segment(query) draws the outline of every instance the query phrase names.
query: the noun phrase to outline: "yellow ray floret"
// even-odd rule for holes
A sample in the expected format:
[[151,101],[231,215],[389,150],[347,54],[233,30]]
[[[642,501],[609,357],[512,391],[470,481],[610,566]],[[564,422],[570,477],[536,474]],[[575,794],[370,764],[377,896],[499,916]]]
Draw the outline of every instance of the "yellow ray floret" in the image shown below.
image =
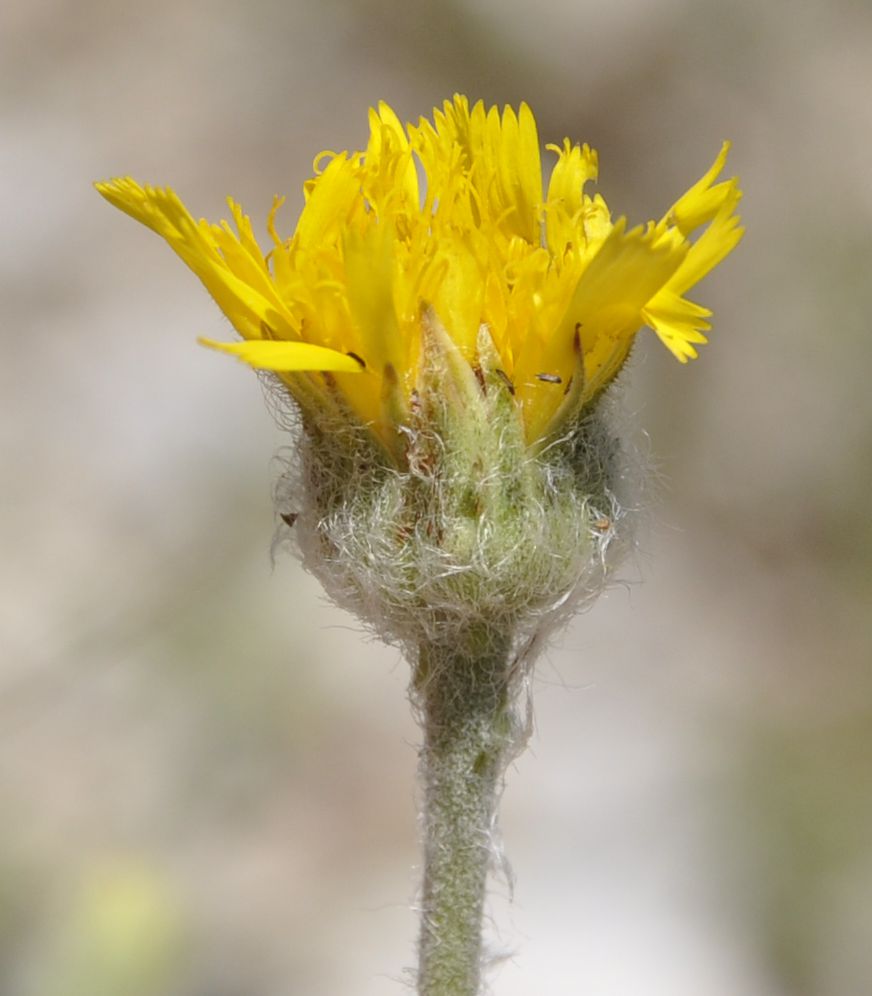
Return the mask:
[[244,341],[233,345],[201,340],[255,367],[275,371],[307,412],[349,410],[394,452],[398,446],[397,422],[405,417],[421,379],[423,314],[438,322],[473,369],[481,365],[477,352],[485,329],[532,445],[588,406],[617,375],[640,328],[647,324],[682,363],[694,356],[709,327],[710,312],[684,295],[734,249],[743,234],[736,211],[741,194],[735,179],[719,180],[730,147],[726,142],[709,170],[656,222],[631,230],[622,218],[614,222],[603,198],[585,191],[599,173],[596,152],[568,141],[546,147],[558,157],[544,189],[536,121],[527,105],[500,110],[456,96],[416,125],[404,125],[384,102],[370,112],[370,139],[364,152],[319,155],[294,235],[282,239],[275,226],[278,198],[269,216],[270,250],[264,254],[241,207],[229,201],[233,224],[195,221],[172,190],[139,185],[127,177],[96,185],[105,199],[160,234],[199,277]]
[[238,343],[222,343],[201,336],[198,341],[203,345],[234,356],[253,367],[278,372],[325,371],[358,373],[365,366],[361,360],[325,347],[307,343],[269,340],[245,341]]

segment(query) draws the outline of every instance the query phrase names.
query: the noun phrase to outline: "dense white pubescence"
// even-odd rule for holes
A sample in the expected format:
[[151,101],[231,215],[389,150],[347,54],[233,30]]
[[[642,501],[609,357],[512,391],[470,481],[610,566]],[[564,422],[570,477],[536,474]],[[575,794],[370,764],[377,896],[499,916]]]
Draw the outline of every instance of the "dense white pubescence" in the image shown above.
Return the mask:
[[401,647],[413,663],[421,644],[462,643],[466,634],[489,632],[504,646],[508,634],[515,659],[527,666],[552,633],[597,596],[633,539],[630,485],[638,476],[637,460],[627,459],[617,438],[609,430],[609,415],[600,404],[536,455],[524,445],[517,423],[511,424],[490,410],[469,439],[456,426],[432,421],[405,428],[408,462],[402,469],[386,458],[367,431],[348,424],[300,432],[298,446],[276,493],[304,567],[317,577],[335,603],[357,615],[376,636]]

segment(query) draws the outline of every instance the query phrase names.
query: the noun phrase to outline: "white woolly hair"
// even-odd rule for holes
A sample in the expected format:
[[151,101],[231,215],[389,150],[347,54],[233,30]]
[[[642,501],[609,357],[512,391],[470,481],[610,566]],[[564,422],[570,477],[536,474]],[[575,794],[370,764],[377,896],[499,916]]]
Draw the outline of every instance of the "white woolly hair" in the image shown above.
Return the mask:
[[599,594],[634,540],[635,498],[642,475],[638,454],[623,447],[614,431],[616,406],[610,399],[585,412],[539,454],[527,449],[498,419],[480,446],[473,471],[449,458],[453,441],[431,423],[407,429],[410,456],[407,468],[399,468],[386,459],[368,431],[345,420],[341,425],[312,426],[288,410],[285,390],[267,393],[278,421],[298,437],[276,489],[276,503],[283,520],[275,543],[288,543],[336,604],[356,614],[377,637],[400,646],[412,663],[421,644],[462,644],[468,633],[493,633],[494,643],[509,644],[520,671],[525,671],[553,633]]

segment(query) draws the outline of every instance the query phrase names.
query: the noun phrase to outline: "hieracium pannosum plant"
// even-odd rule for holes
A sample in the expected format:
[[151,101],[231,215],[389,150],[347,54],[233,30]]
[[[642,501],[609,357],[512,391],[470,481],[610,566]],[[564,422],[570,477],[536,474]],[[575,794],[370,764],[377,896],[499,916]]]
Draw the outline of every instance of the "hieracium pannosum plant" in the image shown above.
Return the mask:
[[121,178],[96,185],[105,199],[161,235],[203,283],[241,337],[237,343],[203,342],[271,375],[296,416],[296,456],[280,510],[307,568],[320,579],[328,593],[385,640],[401,647],[411,667],[411,698],[424,731],[420,757],[424,862],[417,984],[420,996],[472,996],[480,991],[483,959],[482,918],[487,873],[493,858],[497,799],[506,765],[524,741],[518,701],[543,638],[602,588],[632,526],[621,494],[626,462],[604,404],[641,328],[648,326],[683,364],[705,340],[710,312],[685,296],[740,240],[737,180],[719,180],[729,147],[725,144],[709,170],[656,221],[632,229],[585,187],[597,178],[597,153],[569,141],[545,147],[556,159],[543,189],[540,143],[531,109],[488,109],[457,95],[415,126],[404,126],[385,103],[369,113],[370,138],[363,152],[318,155],[292,236],[279,234],[277,197],[266,224],[270,242],[265,252],[238,204],[228,201],[234,224],[195,221],[174,192]]

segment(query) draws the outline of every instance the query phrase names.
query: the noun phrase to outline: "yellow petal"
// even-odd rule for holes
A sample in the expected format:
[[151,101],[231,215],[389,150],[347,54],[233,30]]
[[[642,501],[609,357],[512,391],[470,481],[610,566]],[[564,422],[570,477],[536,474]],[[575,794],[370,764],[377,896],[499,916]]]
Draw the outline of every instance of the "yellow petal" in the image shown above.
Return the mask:
[[580,233],[579,223],[585,204],[583,188],[588,181],[597,178],[597,156],[587,147],[571,146],[567,138],[563,147],[548,145],[547,149],[558,152],[558,160],[553,168],[548,188],[545,210],[547,242],[551,252],[558,257],[578,242]]
[[717,213],[728,193],[727,188],[729,184],[725,182],[712,186],[713,182],[724,168],[731,143],[724,142],[718,155],[710,168],[672,207],[667,215],[667,220],[676,225],[685,236],[707,222]]
[[353,206],[360,195],[360,176],[353,163],[343,154],[333,158],[316,180],[309,191],[306,202],[297,225],[295,236],[300,247],[307,250],[318,248],[328,239],[335,239],[348,220]]
[[711,327],[707,319],[712,315],[709,310],[693,303],[668,290],[663,290],[652,299],[642,312],[642,317],[681,363],[698,356],[692,344],[701,344],[707,341],[704,331],[708,331]]
[[363,234],[352,230],[346,232],[343,244],[345,276],[345,293],[354,325],[359,332],[369,366],[380,371],[389,364],[396,370],[402,370],[404,366],[394,298],[395,235],[389,223],[372,224]]
[[[240,334],[246,338],[259,338],[261,325],[266,324],[280,336],[295,336],[293,322],[281,299],[271,293],[260,277],[252,287],[249,259],[242,268],[248,279],[235,273],[222,253],[209,224],[195,221],[173,190],[140,185],[128,177],[95,184],[96,189],[109,202],[162,236],[171,247],[198,277]],[[224,232],[222,240],[227,246],[234,237]]]
[[512,220],[512,230],[531,244],[539,244],[539,212],[542,199],[542,185],[540,151],[535,122],[528,106],[522,103],[517,117],[512,107],[505,107],[501,121],[496,114],[489,118],[489,122],[497,122],[500,127],[494,128],[494,143],[493,150],[498,167],[503,199],[503,208]]
[[721,206],[710,224],[691,247],[684,261],[668,284],[668,289],[675,293],[682,294],[696,284],[727,256],[736,246],[744,234],[744,230],[740,224],[741,219],[734,212],[741,196],[737,184],[735,180],[721,186],[726,187],[726,194],[722,200]]
[[369,117],[370,129],[370,139],[365,155],[367,170],[378,174],[382,198],[398,197],[417,208],[419,199],[418,180],[409,142],[405,131],[397,115],[383,100],[376,110],[371,108]]
[[250,340],[237,343],[223,343],[201,337],[197,340],[202,345],[234,356],[250,366],[260,369],[282,372],[313,371],[328,371],[358,373],[365,369],[361,361],[344,353],[309,343],[268,340]]

